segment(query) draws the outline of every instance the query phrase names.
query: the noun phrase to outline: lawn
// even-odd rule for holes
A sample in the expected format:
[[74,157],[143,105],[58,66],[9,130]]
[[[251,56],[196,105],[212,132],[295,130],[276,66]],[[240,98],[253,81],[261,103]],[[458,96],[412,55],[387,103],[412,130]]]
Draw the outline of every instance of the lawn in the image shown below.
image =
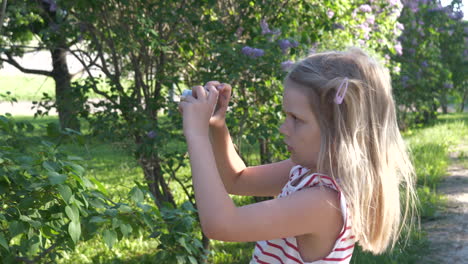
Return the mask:
[[[454,152],[461,157],[466,157],[468,152],[468,114],[450,114],[440,116],[438,121],[432,126],[405,131],[404,137],[410,148],[418,177],[418,193],[421,201],[420,214],[423,221],[431,220],[437,217],[436,213],[444,204],[444,197],[436,193],[436,187],[445,174],[450,161],[448,157],[449,152]],[[86,160],[87,168],[87,175],[103,182],[106,188],[114,198],[122,200],[128,199],[127,194],[136,181],[143,182],[142,171],[132,156],[131,149],[132,142],[106,142],[86,135],[86,143],[84,147],[73,144],[66,144],[62,146],[66,151],[82,157]],[[157,250],[158,241],[141,236],[122,240],[112,249],[108,249],[98,238],[79,244],[75,251],[67,255],[59,262],[64,263],[151,263],[151,257]],[[416,263],[418,257],[426,253],[427,243],[423,233],[419,230],[414,230],[406,247],[400,242],[394,251],[376,257],[356,249],[352,263]],[[209,263],[248,263],[253,249],[253,243],[232,243],[212,241],[212,254],[209,259]],[[38,129],[33,133],[40,135],[45,133],[45,125],[49,122],[57,122],[57,118],[53,116],[35,120],[31,117],[14,117],[19,121],[30,121]],[[171,182],[171,187],[175,193],[176,200],[182,203],[184,195],[177,184]],[[236,203],[240,205],[252,202],[251,197],[233,197]],[[190,177],[189,170],[180,171],[181,177]],[[88,124],[83,124],[85,135]]]
[[[53,98],[55,95],[55,84],[52,78],[39,75],[25,74],[20,76],[0,75],[0,94],[6,94],[6,92],[10,92],[12,97],[16,98],[21,101],[39,101],[42,97],[43,93],[46,93]],[[0,102],[2,99],[0,96]]]

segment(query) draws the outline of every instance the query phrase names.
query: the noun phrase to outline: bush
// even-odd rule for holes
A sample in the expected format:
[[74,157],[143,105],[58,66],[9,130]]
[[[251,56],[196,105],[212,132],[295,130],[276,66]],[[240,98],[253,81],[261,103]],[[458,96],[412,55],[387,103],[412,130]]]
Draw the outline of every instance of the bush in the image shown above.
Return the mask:
[[186,204],[180,209],[164,207],[164,211],[159,212],[153,203],[146,203],[147,198],[151,197],[147,189],[138,184],[130,191],[128,203],[115,202],[108,198],[107,191],[99,181],[87,178],[81,158],[64,153],[60,148],[59,142],[72,139],[79,143],[84,138],[77,132],[72,130],[60,131],[54,126],[48,126],[49,140],[39,137],[27,137],[25,133],[29,133],[35,128],[29,123],[15,122],[4,116],[0,116],[0,257],[4,263],[22,262],[31,263],[56,260],[62,253],[73,250],[80,241],[100,236],[105,244],[111,248],[119,240],[137,233],[146,234],[151,238],[158,238],[168,250],[162,255],[156,256],[159,260],[173,262],[174,258],[180,263],[183,259],[196,263],[204,254],[200,241],[189,231],[194,229],[194,208]]

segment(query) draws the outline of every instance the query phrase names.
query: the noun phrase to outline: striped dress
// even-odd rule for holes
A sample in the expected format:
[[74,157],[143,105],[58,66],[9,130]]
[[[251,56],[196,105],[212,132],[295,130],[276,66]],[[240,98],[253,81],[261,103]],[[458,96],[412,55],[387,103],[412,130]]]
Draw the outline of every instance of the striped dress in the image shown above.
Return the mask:
[[340,194],[340,203],[344,221],[344,225],[336,241],[332,251],[323,259],[311,262],[307,262],[303,261],[299,253],[297,242],[295,237],[291,237],[257,242],[253,254],[250,264],[265,264],[263,263],[273,264],[346,264],[350,262],[354,248],[355,238],[351,233],[351,222],[347,212],[347,206],[345,198],[335,181],[331,178],[325,175],[316,173],[305,176],[310,170],[297,164],[297,166],[292,167],[288,183],[283,188],[281,193],[277,198],[286,196],[296,191],[299,191],[305,188],[317,186],[325,186],[337,190]]

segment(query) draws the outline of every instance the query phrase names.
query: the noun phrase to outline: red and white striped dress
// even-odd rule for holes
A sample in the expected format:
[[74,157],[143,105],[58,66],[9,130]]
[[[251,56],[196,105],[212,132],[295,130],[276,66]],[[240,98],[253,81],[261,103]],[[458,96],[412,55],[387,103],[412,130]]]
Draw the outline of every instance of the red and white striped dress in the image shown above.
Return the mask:
[[325,175],[316,173],[305,176],[310,170],[297,164],[291,169],[289,181],[283,188],[281,193],[278,197],[283,197],[295,192],[309,187],[320,186],[328,187],[338,191],[340,195],[340,203],[344,221],[344,225],[336,241],[332,251],[323,259],[311,262],[307,262],[303,261],[299,253],[297,242],[295,237],[291,237],[257,242],[254,251],[250,264],[303,264],[346,264],[350,262],[355,243],[355,237],[351,233],[351,223],[347,208],[346,200],[339,187],[333,179]]

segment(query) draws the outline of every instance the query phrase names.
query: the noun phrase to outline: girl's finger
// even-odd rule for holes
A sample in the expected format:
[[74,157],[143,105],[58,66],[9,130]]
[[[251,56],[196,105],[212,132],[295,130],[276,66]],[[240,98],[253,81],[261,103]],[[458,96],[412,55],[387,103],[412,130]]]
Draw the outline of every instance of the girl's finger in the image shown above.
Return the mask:
[[193,95],[194,97],[198,99],[205,98],[207,97],[206,91],[204,87],[199,85],[200,86],[196,86],[192,87]]
[[232,88],[230,84],[224,83],[222,83],[217,87],[221,89],[218,89],[224,93],[228,93],[223,91],[229,91],[229,96],[232,90]]
[[219,93],[216,87],[212,86],[208,86],[209,91],[208,100],[211,103],[216,104],[216,101],[217,103]]
[[192,103],[196,101],[196,98],[195,97],[191,95],[186,95],[188,96],[181,97],[180,102],[188,102]]
[[205,84],[205,87],[210,86],[214,86],[216,87],[221,83],[215,80],[212,81],[210,81]]

